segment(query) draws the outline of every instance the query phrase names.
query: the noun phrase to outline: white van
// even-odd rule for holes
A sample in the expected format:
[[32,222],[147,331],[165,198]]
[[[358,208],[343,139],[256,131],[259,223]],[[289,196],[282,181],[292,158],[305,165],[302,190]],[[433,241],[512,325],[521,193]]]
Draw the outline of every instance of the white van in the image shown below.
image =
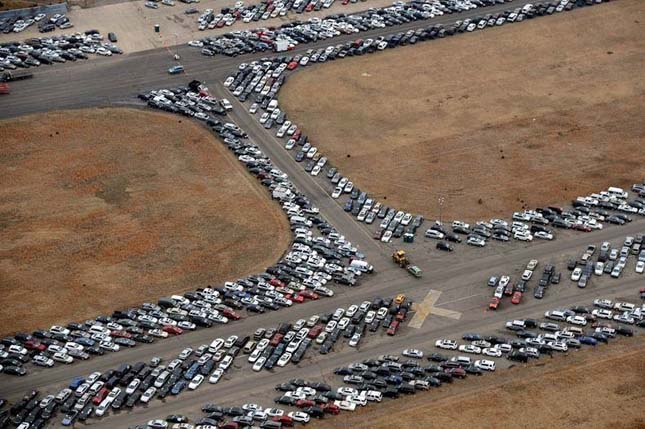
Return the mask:
[[355,259],[351,261],[350,266],[351,267],[359,269],[360,271],[369,273],[373,272],[373,266],[368,263],[367,262],[362,260]]
[[312,226],[312,222],[306,218],[301,216],[293,216],[290,218],[290,222],[293,224],[297,223],[301,223],[307,226],[307,227],[311,227]]
[[608,190],[609,193],[617,197],[624,199],[628,197],[628,193],[621,188],[615,187],[609,187]]
[[378,391],[365,391],[360,395],[365,397],[365,399],[371,402],[381,402],[382,400],[382,393]]

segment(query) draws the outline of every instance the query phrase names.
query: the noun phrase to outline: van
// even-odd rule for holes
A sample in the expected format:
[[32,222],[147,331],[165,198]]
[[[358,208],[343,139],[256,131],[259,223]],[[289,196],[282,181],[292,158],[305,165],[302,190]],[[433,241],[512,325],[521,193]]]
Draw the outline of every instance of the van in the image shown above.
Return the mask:
[[584,330],[578,327],[568,327],[564,329],[567,332],[573,333],[573,334],[578,336],[580,335],[584,335]]
[[382,393],[378,391],[367,391],[364,396],[366,400],[370,401],[381,402],[382,400]]
[[614,196],[624,199],[628,197],[628,196],[627,192],[622,189],[623,188],[613,187],[608,187],[608,192]]
[[93,324],[89,329],[90,334],[98,334],[107,333],[110,331],[105,327],[104,326],[97,324]]
[[368,263],[367,262],[362,260],[355,259],[351,261],[350,266],[351,267],[356,268],[363,272],[369,273],[373,272],[373,266]]
[[243,353],[246,354],[248,354],[252,352],[255,347],[257,343],[255,341],[251,340],[252,341],[247,342],[243,349]]
[[310,227],[312,226],[312,222],[306,218],[301,216],[292,216],[290,219],[291,224],[302,224],[308,226],[306,227]]

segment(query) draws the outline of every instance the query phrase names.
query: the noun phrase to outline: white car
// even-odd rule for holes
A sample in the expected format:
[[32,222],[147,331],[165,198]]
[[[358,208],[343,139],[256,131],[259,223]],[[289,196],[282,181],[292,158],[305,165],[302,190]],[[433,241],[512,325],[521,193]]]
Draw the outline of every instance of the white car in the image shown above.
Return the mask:
[[263,356],[257,359],[252,368],[254,370],[253,371],[257,372],[261,371],[263,367],[265,362],[266,362],[266,358]]
[[481,348],[471,345],[460,345],[458,348],[459,351],[467,353],[476,354],[481,354]]
[[486,245],[486,241],[482,238],[471,235],[472,236],[469,236],[467,240],[467,244],[478,247],[483,247]]
[[526,281],[530,280],[533,274],[533,271],[528,269],[524,271],[522,275],[522,280]]
[[343,192],[343,188],[339,186],[335,188],[331,195],[332,198],[337,199],[338,199]]
[[586,326],[587,322],[585,318],[581,316],[576,315],[574,316],[568,316],[565,322],[575,325],[582,326]]
[[546,240],[553,240],[554,237],[552,233],[549,233],[545,231],[537,231],[532,235],[536,238],[538,238]]
[[417,349],[406,349],[402,351],[402,355],[408,357],[419,359],[423,358],[423,352]]
[[508,284],[510,281],[510,277],[505,275],[506,276],[501,276],[498,286],[500,286],[503,288],[505,288]]
[[292,418],[294,421],[306,424],[310,421],[310,417],[307,413],[299,411],[293,411],[288,413],[288,416]]
[[218,367],[224,370],[226,370],[230,367],[233,362],[233,357],[229,355],[228,355],[224,357],[224,358],[220,363]]
[[278,367],[282,367],[286,366],[291,359],[292,355],[290,352],[285,352],[279,359],[277,363]]
[[220,368],[216,368],[218,369],[215,369],[209,378],[208,382],[212,384],[216,384],[220,379],[224,373],[224,370]]
[[458,346],[457,342],[452,340],[446,339],[440,339],[435,342],[435,346],[442,349],[452,350],[456,350]]
[[597,318],[608,319],[612,319],[613,317],[613,312],[609,310],[603,309],[595,309],[592,311],[592,315],[596,316]]
[[496,367],[496,365],[494,361],[488,360],[476,360],[474,363],[475,367],[476,367],[482,370],[489,371],[495,371]]
[[485,348],[482,350],[482,354],[491,357],[501,357],[502,355],[502,351],[499,349],[495,347],[491,348]]
[[141,402],[145,404],[149,402],[155,395],[157,391],[156,387],[151,386],[141,395],[140,400]]
[[269,417],[277,417],[282,416],[285,414],[284,410],[277,408],[269,408],[265,410],[264,410],[266,415]]
[[444,238],[444,234],[442,232],[432,229],[428,229],[425,233],[426,238],[442,239]]
[[358,396],[358,391],[355,389],[350,387],[344,386],[337,388],[337,393],[344,396]]
[[67,354],[63,352],[57,352],[52,355],[52,359],[55,361],[67,364],[69,364],[73,363],[73,358]]
[[574,269],[571,275],[571,280],[575,282],[577,282],[580,278],[582,274],[582,269],[578,267]]
[[352,347],[357,347],[361,339],[361,334],[359,333],[355,333],[351,338],[349,342],[349,346]]
[[221,99],[220,102],[221,103],[223,108],[228,111],[233,110],[232,104],[231,104],[229,100],[225,99]]
[[529,233],[524,231],[519,231],[519,230],[514,233],[513,238],[521,241],[525,241],[529,242],[533,240],[533,236]]
[[645,261],[638,261],[636,264],[635,268],[635,272],[641,274],[643,274],[645,270]]
[[44,355],[37,355],[32,358],[32,363],[39,366],[51,367],[54,365],[54,361]]
[[565,352],[568,351],[568,347],[566,343],[565,342],[557,341],[551,341],[553,342],[548,342],[547,345],[553,350],[561,352]]
[[200,374],[198,374],[191,380],[188,386],[189,391],[190,390],[194,390],[198,388],[202,383],[204,380],[204,376]]

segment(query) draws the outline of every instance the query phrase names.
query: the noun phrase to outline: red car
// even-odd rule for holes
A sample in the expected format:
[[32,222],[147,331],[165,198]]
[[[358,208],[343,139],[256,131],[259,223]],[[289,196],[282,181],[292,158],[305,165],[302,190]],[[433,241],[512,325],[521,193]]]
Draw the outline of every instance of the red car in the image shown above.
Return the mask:
[[301,129],[298,128],[295,132],[292,137],[293,139],[298,140],[301,136],[302,132]]
[[241,316],[237,313],[234,311],[229,309],[225,309],[223,312],[224,316],[225,316],[230,319],[235,320],[239,320]]
[[295,406],[299,408],[303,408],[313,406],[315,406],[315,402],[311,400],[303,399],[301,399],[296,402]]
[[180,328],[175,326],[169,325],[165,325],[162,329],[163,331],[173,335],[181,335],[183,332],[184,331]]
[[514,304],[516,305],[520,303],[522,298],[522,292],[520,291],[515,291],[511,300],[512,304]]
[[462,368],[450,368],[445,371],[450,374],[454,377],[459,378],[466,378],[466,374],[467,375],[464,369]]
[[269,284],[275,287],[285,287],[285,285],[283,282],[276,278],[272,278],[269,282]]
[[35,340],[29,340],[24,343],[24,347],[28,349],[29,350],[35,350],[42,351],[46,350],[46,346],[43,344]]
[[302,295],[298,294],[294,294],[292,295],[290,294],[286,296],[286,299],[288,299],[295,303],[302,303],[304,302],[304,298]]
[[400,322],[395,320],[393,321],[392,321],[387,331],[387,335],[392,336],[394,336],[397,332]]
[[317,337],[321,332],[323,328],[323,326],[319,324],[318,324],[311,328],[311,329],[307,335],[308,338],[313,339]]
[[286,415],[281,415],[283,416],[274,416],[272,419],[273,421],[278,422],[282,424],[282,426],[292,427],[294,424],[293,420],[290,416]]
[[323,407],[323,411],[326,413],[334,415],[336,415],[340,413],[340,409],[337,405],[329,403]]
[[319,299],[319,295],[315,293],[308,290],[305,290],[300,292],[301,293],[299,294],[305,298],[315,300]]
[[129,333],[125,331],[121,330],[114,330],[112,331],[111,332],[111,336],[116,337],[132,339],[132,335]]
[[490,302],[489,305],[489,309],[493,310],[497,310],[499,306],[500,302],[499,298],[495,297],[493,297]]
[[239,423],[237,422],[226,422],[226,423],[219,425],[218,428],[223,429],[239,429],[240,427]]
[[293,70],[297,68],[298,67],[298,63],[296,61],[292,61],[287,65],[287,69],[289,70]]
[[107,387],[103,387],[96,395],[92,400],[92,401],[95,405],[99,405],[107,396],[109,392],[108,388]]
[[270,341],[270,343],[269,344],[274,347],[278,347],[277,346],[282,340],[284,336],[282,334],[278,333],[276,333]]
[[403,310],[401,310],[396,314],[395,319],[396,321],[402,322],[406,319],[407,313],[407,311]]

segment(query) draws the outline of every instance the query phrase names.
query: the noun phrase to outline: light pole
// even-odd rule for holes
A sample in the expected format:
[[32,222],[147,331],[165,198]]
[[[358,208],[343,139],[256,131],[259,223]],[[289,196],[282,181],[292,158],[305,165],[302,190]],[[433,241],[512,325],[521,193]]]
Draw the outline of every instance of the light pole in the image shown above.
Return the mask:
[[439,222],[441,226],[442,224],[442,209],[445,199],[443,196],[439,196],[438,200],[439,206]]

